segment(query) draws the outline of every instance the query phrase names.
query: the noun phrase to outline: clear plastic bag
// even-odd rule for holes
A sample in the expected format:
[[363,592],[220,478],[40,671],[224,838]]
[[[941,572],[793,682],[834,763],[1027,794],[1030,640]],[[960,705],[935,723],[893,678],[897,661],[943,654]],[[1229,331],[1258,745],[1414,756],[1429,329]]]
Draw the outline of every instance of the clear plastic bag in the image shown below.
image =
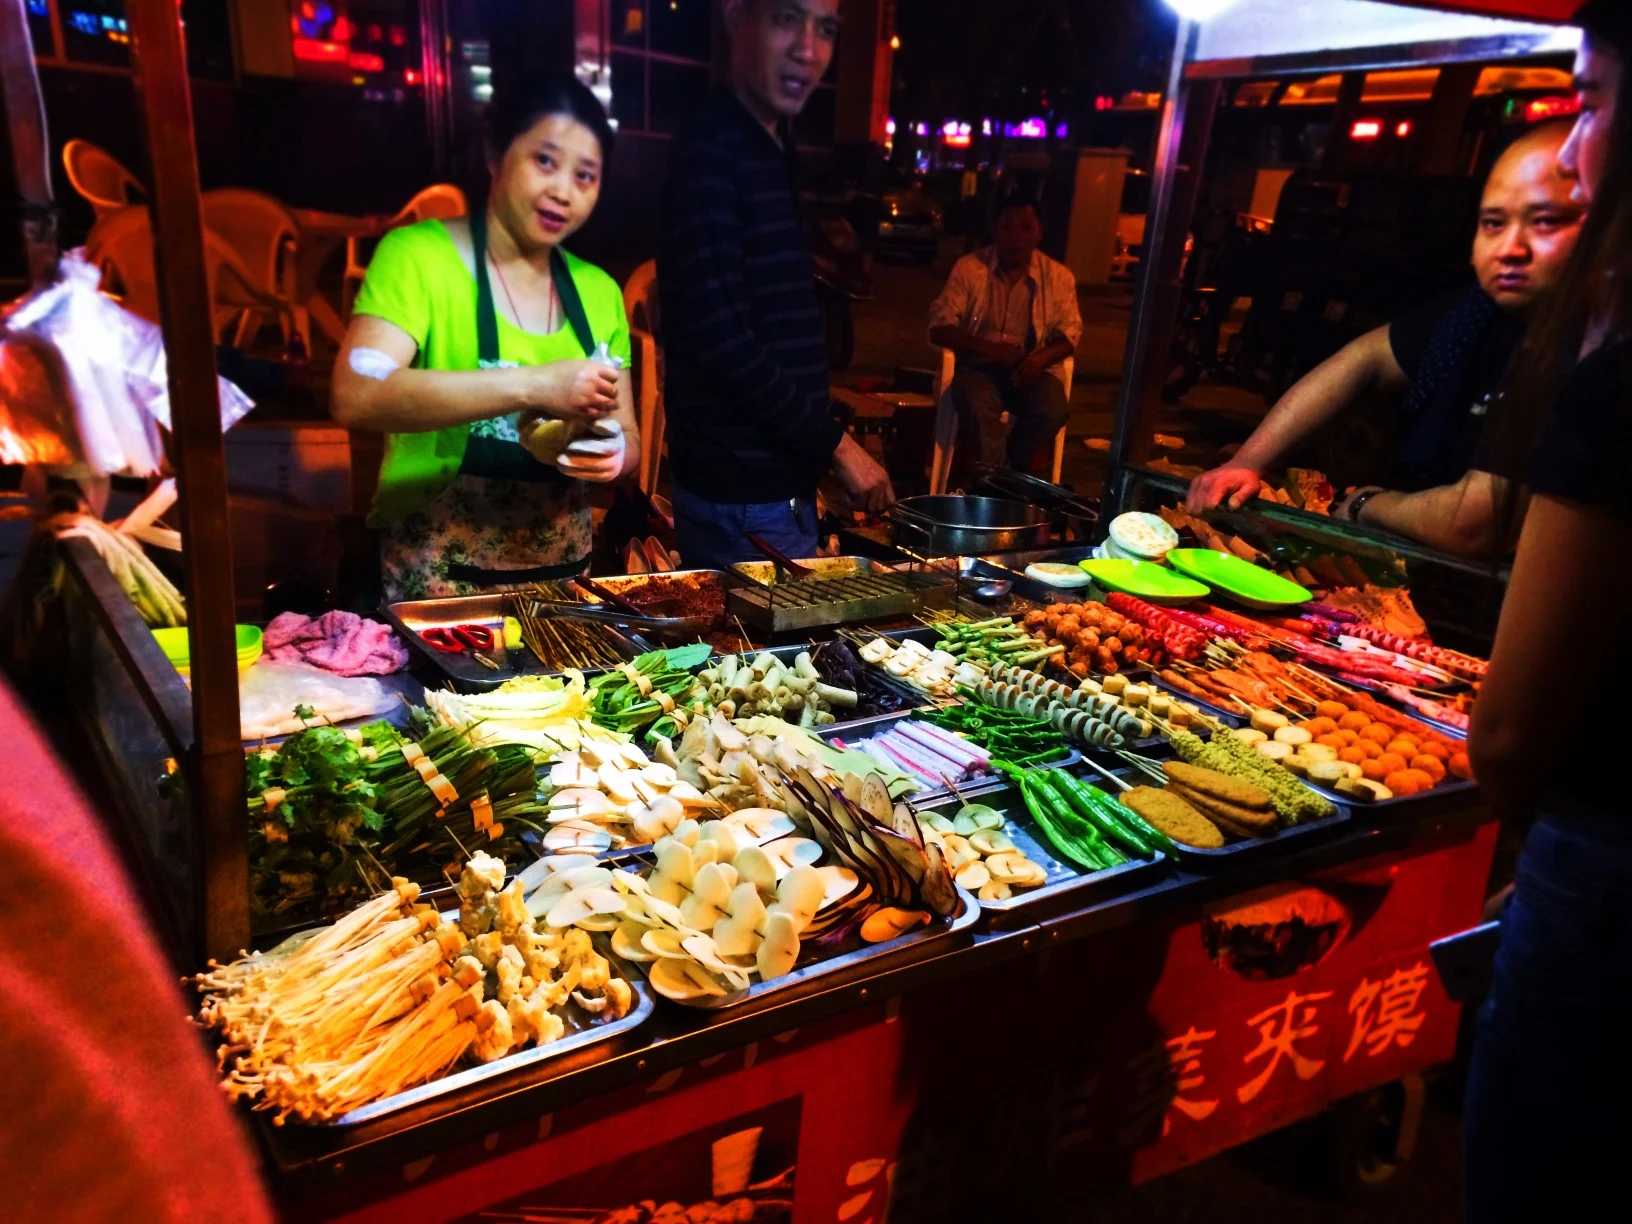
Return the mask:
[[[170,429],[166,359],[161,328],[128,311],[99,291],[100,272],[76,250],[63,254],[56,282],[21,298],[0,323],[0,462],[52,464],[68,476],[155,475],[164,467],[162,429]],[[253,401],[227,379],[218,379],[222,428],[231,427],[254,407]]]
[[[398,690],[371,677],[345,677],[302,663],[261,660],[247,670],[240,682],[240,718],[242,739],[247,742],[290,735],[307,726],[387,714],[399,705]],[[293,713],[298,706],[310,707],[311,718],[304,721]]]

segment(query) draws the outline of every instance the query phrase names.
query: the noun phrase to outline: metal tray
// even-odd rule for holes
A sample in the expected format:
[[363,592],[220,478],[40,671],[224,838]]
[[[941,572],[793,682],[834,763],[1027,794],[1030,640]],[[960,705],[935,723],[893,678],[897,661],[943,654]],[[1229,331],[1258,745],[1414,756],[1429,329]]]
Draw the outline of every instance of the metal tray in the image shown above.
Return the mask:
[[[1346,800],[1311,786],[1317,794],[1336,803],[1337,811],[1333,816],[1279,831],[1267,837],[1239,841],[1219,849],[1200,849],[1176,843],[1174,854],[1179,864],[1197,871],[1220,870],[1241,862],[1254,862],[1317,842],[1343,829],[1352,819],[1352,811]],[[1150,778],[1141,771],[1129,767],[1110,770],[1117,776],[1137,784],[1151,784]],[[1099,775],[1086,775],[1084,781],[1113,795],[1117,794]]]
[[[793,560],[817,573],[815,580],[790,580],[782,567],[770,561],[741,563],[731,569],[738,582],[727,593],[727,610],[748,624],[775,634],[911,615],[921,607],[950,601],[954,588],[951,574],[919,569],[894,569],[859,555]],[[814,601],[809,596],[823,594],[814,582],[846,583],[827,598]]]
[[[830,742],[836,739],[869,739],[875,734],[888,730],[911,716],[913,711],[893,713],[820,728],[817,735]],[[959,783],[958,792],[967,795],[986,792],[998,785],[1006,785],[1000,775],[994,773],[986,778],[971,780],[967,785]],[[953,796],[945,786],[918,792],[907,797],[915,805],[932,804]],[[1068,768],[1080,764],[1082,759],[1080,751],[1070,744],[1065,744],[1065,753],[1058,760],[1042,763],[1038,767],[1055,768]]]
[[[547,672],[526,646],[509,651],[499,643],[490,654],[501,664],[498,670],[491,670],[476,662],[468,653],[450,654],[431,649],[419,635],[425,629],[470,624],[482,625],[493,631],[496,642],[502,642],[504,616],[511,610],[513,593],[496,593],[484,595],[397,602],[383,608],[384,615],[419,658],[452,681],[456,690],[464,692],[486,692],[517,676],[561,673]],[[602,626],[629,660],[642,653],[642,645],[617,629]]]
[[1357,819],[1370,813],[1390,811],[1401,806],[1436,800],[1478,789],[1476,781],[1459,779],[1434,787],[1430,791],[1406,796],[1399,796],[1383,801],[1365,804],[1334,790],[1304,780],[1304,784],[1333,802],[1351,806]]
[[[490,1063],[473,1066],[353,1110],[329,1122],[312,1125],[330,1129],[356,1126],[488,1080],[518,1072],[591,1046],[612,1041],[644,1025],[654,1011],[654,994],[642,973],[604,947],[597,947],[607,957],[619,975],[629,981],[634,994],[634,1005],[625,1017],[606,1023],[594,1023],[545,1046],[533,1046]],[[578,1009],[570,1001],[565,1011],[571,1018]],[[453,910],[450,919],[456,922],[458,911]]]
[[973,926],[981,916],[980,903],[964,889],[957,887],[960,909],[951,919],[942,919],[881,944],[867,945],[845,954],[798,968],[786,975],[769,982],[757,982],[746,990],[723,996],[684,1001],[668,1000],[679,1006],[708,1011],[719,1011],[737,1008],[751,1009],[752,1003],[770,1005],[784,1002],[783,996],[799,993],[804,986],[818,991],[843,985],[844,979],[862,974],[873,974],[896,962],[909,961],[924,945],[963,933]]
[[[1007,819],[1002,829],[1027,857],[1046,869],[1049,877],[1044,885],[1013,894],[1007,901],[979,901],[990,929],[1000,929],[1031,922],[1048,915],[1114,896],[1145,884],[1172,867],[1172,859],[1159,852],[1154,860],[1132,859],[1118,867],[1092,873],[1060,859],[1045,838],[1036,832],[1019,790],[1006,782],[1001,788],[980,793],[978,797],[983,803],[1003,811]],[[915,805],[933,810],[961,805],[947,797],[927,805]]]
[[[637,605],[641,604],[641,593],[653,584],[653,579],[684,579],[689,577],[710,576],[718,578],[723,592],[734,584],[728,572],[714,569],[688,569],[651,574],[634,574],[594,577],[593,581],[612,594],[621,596]],[[660,609],[657,614],[664,615],[668,614]],[[720,615],[723,620],[724,612],[723,605]],[[600,602],[591,598],[589,602]]]
[[[795,563],[814,572],[815,577],[826,580],[854,578],[896,572],[891,564],[868,557],[856,555],[803,559],[794,558]],[[737,563],[731,566],[730,573],[757,585],[769,585],[791,581],[790,575],[780,564],[769,560]]]
[[1158,688],[1176,700],[1197,706],[1202,712],[1236,730],[1245,725],[1249,720],[1239,712],[1226,709],[1210,701],[1193,696],[1168,684],[1161,680],[1159,674],[1153,671],[1142,682]]

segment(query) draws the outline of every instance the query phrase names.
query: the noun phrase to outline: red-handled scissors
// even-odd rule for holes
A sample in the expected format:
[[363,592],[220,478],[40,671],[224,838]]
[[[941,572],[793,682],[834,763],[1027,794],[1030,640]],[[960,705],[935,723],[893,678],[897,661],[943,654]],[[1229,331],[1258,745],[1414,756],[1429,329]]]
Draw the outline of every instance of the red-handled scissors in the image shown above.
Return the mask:
[[446,627],[435,627],[422,631],[421,637],[428,645],[442,653],[459,654],[469,649],[473,653],[493,649],[496,637],[490,627],[474,624]]

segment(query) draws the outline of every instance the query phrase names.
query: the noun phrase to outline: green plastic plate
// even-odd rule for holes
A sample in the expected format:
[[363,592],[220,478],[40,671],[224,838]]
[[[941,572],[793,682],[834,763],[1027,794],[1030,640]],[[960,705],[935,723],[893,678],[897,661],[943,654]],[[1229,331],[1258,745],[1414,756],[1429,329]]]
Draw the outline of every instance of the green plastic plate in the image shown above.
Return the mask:
[[1205,597],[1211,593],[1208,587],[1178,574],[1160,564],[1147,561],[1116,558],[1082,560],[1079,564],[1081,568],[1103,588],[1128,594],[1155,603],[1182,603]]
[[1298,584],[1231,554],[1206,549],[1174,549],[1166,558],[1176,569],[1223,592],[1242,604],[1259,609],[1283,608],[1307,602],[1312,598],[1311,592]]

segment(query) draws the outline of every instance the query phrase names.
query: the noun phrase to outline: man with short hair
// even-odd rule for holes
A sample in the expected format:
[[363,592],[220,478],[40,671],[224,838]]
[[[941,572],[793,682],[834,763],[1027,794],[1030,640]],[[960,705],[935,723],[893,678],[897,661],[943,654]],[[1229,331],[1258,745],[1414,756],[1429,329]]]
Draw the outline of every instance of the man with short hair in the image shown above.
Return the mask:
[[958,355],[950,392],[959,417],[958,459],[1027,471],[1064,424],[1069,410],[1062,363],[1074,354],[1082,333],[1074,276],[1068,268],[1038,251],[1042,228],[1034,201],[1013,195],[1002,202],[996,219],[993,246],[959,259],[930,314],[930,341]]
[[831,471],[859,509],[876,514],[894,500],[887,474],[833,418],[810,233],[797,196],[798,165],[791,127],[831,63],[839,31],[841,0],[722,0],[731,47],[729,84],[709,97],[670,152],[657,266],[666,368],[665,397],[676,531],[686,565],[715,568],[761,556],[748,537],[757,535],[791,557],[812,557],[817,552],[816,487]]
[[1584,214],[1556,160],[1571,126],[1555,121],[1526,131],[1496,160],[1483,191],[1471,256],[1478,284],[1417,309],[1353,341],[1289,389],[1232,459],[1194,479],[1186,506],[1193,513],[1240,506],[1259,492],[1264,472],[1285,462],[1297,447],[1371,392],[1401,394],[1404,436],[1388,472],[1377,475],[1391,487],[1363,486],[1331,510],[1333,515],[1397,532],[1454,555],[1486,555],[1498,544],[1491,531],[1497,482],[1479,463],[1486,416],[1498,400],[1510,359],[1522,343],[1527,321],[1539,301],[1556,285],[1572,254]]

